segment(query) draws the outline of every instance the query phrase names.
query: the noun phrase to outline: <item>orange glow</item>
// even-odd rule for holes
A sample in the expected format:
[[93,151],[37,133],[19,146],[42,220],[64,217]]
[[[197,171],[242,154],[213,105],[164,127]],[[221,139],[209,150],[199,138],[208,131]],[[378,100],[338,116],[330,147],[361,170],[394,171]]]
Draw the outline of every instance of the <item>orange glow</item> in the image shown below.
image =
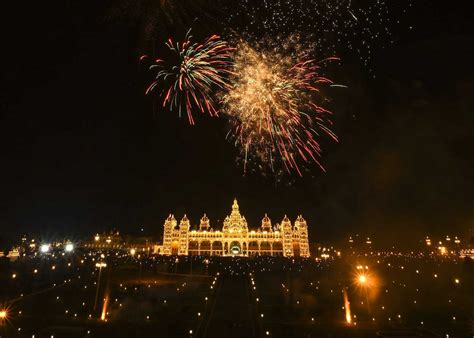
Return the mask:
[[364,303],[369,303],[376,300],[380,292],[381,281],[379,276],[373,270],[365,269],[362,272],[361,270],[353,272],[353,282],[354,290],[356,290],[365,298]]
[[343,290],[344,300],[345,318],[347,323],[350,324],[352,320],[351,316],[350,303],[349,301],[347,292],[345,288]]
[[7,310],[1,310],[0,313],[0,320],[2,320],[6,319],[8,315]]
[[356,272],[354,278],[354,284],[359,287],[361,288],[368,289],[375,289],[378,285],[378,280],[377,276],[373,273],[370,273],[366,271],[362,272]]
[[106,321],[107,308],[109,299],[109,297],[107,294],[104,300],[103,307],[101,315],[101,319],[102,321]]

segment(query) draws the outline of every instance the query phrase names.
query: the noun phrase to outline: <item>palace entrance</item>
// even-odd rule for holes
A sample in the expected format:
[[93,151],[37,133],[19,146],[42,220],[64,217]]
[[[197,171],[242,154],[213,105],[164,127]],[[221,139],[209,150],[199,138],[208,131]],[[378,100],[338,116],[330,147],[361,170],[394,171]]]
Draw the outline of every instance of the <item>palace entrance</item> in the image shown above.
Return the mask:
[[231,255],[238,256],[242,254],[242,250],[241,246],[239,242],[234,241],[234,242],[231,243],[229,247],[229,254]]

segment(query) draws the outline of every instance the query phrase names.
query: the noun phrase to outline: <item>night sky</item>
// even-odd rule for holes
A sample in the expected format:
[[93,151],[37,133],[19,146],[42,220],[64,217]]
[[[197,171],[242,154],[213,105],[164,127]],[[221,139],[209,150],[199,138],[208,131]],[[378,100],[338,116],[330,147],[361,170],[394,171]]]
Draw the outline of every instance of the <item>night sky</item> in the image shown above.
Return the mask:
[[242,166],[235,162],[236,149],[224,140],[226,126],[221,120],[199,115],[197,126],[189,126],[186,119],[153,106],[152,99],[143,95],[146,79],[143,68],[136,60],[144,48],[142,26],[128,16],[110,18],[114,2],[65,0],[11,4],[9,10],[2,10],[2,66],[0,86],[0,151],[1,155],[0,238],[5,241],[28,232],[45,236],[68,235],[79,237],[115,227],[131,234],[143,227],[147,234],[160,236],[165,216],[172,212],[180,219],[186,212],[194,225],[206,211],[214,228],[221,227],[221,221],[230,211],[232,200],[236,196],[251,227],[259,225],[266,211],[276,224],[286,213],[293,221],[300,212],[309,221],[311,241],[337,240],[356,233],[391,240],[410,237],[413,241],[427,234],[467,234],[474,224],[474,158],[473,154],[474,100],[474,20],[472,12],[461,2],[441,2],[417,1],[403,20],[406,27],[412,25],[414,29],[400,29],[394,44],[384,49],[376,49],[371,67],[376,78],[347,52],[335,79],[350,88],[336,92],[332,102],[340,144],[325,143],[323,161],[328,172],[322,173],[315,168],[302,179],[295,177],[278,181],[253,173],[243,177]]

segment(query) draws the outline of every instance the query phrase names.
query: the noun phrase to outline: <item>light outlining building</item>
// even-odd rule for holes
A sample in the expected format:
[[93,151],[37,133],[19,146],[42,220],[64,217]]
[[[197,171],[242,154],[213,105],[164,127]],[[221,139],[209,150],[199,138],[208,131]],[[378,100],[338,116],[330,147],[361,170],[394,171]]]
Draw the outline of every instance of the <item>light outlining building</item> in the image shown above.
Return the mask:
[[286,214],[281,223],[273,227],[270,219],[266,214],[262,221],[261,227],[256,230],[249,230],[245,217],[240,214],[238,202],[235,198],[232,207],[232,213],[224,219],[222,230],[213,230],[210,226],[210,222],[206,214],[201,218],[198,230],[191,230],[188,218],[184,215],[179,224],[171,213],[164,223],[163,244],[155,246],[155,253],[166,255],[194,255],[217,256],[248,256],[263,255],[293,257],[297,256],[304,257],[310,257],[307,224],[301,214],[292,225]]

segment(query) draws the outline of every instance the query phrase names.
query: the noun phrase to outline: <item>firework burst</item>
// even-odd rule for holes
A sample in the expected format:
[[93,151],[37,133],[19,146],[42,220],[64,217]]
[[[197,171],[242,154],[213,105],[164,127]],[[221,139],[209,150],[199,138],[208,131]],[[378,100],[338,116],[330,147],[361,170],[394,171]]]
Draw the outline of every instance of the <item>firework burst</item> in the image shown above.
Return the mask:
[[[215,89],[224,88],[228,86],[226,79],[232,65],[231,54],[232,48],[217,35],[213,35],[200,44],[192,42],[192,37],[189,30],[183,43],[174,42],[171,38],[165,43],[177,62],[167,62],[163,59],[158,59],[150,66],[150,70],[156,73],[155,78],[145,91],[146,95],[156,90],[162,101],[162,106],[167,107],[172,111],[177,109],[180,117],[185,109],[190,124],[194,125],[193,110],[197,110],[208,113],[212,116],[217,115],[217,111],[214,96]],[[147,56],[141,56],[142,61]]]
[[295,38],[289,38],[277,48],[266,48],[259,44],[254,48],[249,43],[241,41],[236,49],[233,72],[231,76],[229,89],[222,95],[223,113],[230,119],[232,126],[228,135],[239,149],[244,161],[244,173],[249,162],[259,162],[260,166],[270,166],[273,172],[277,172],[279,163],[288,173],[295,172],[302,176],[301,166],[305,163],[314,162],[324,171],[320,162],[321,148],[318,139],[322,133],[337,141],[337,137],[331,130],[330,112],[319,104],[324,100],[319,90],[322,85],[333,82],[320,74],[320,66],[324,61],[337,59],[331,58],[318,62],[309,57],[307,49],[302,47]]

